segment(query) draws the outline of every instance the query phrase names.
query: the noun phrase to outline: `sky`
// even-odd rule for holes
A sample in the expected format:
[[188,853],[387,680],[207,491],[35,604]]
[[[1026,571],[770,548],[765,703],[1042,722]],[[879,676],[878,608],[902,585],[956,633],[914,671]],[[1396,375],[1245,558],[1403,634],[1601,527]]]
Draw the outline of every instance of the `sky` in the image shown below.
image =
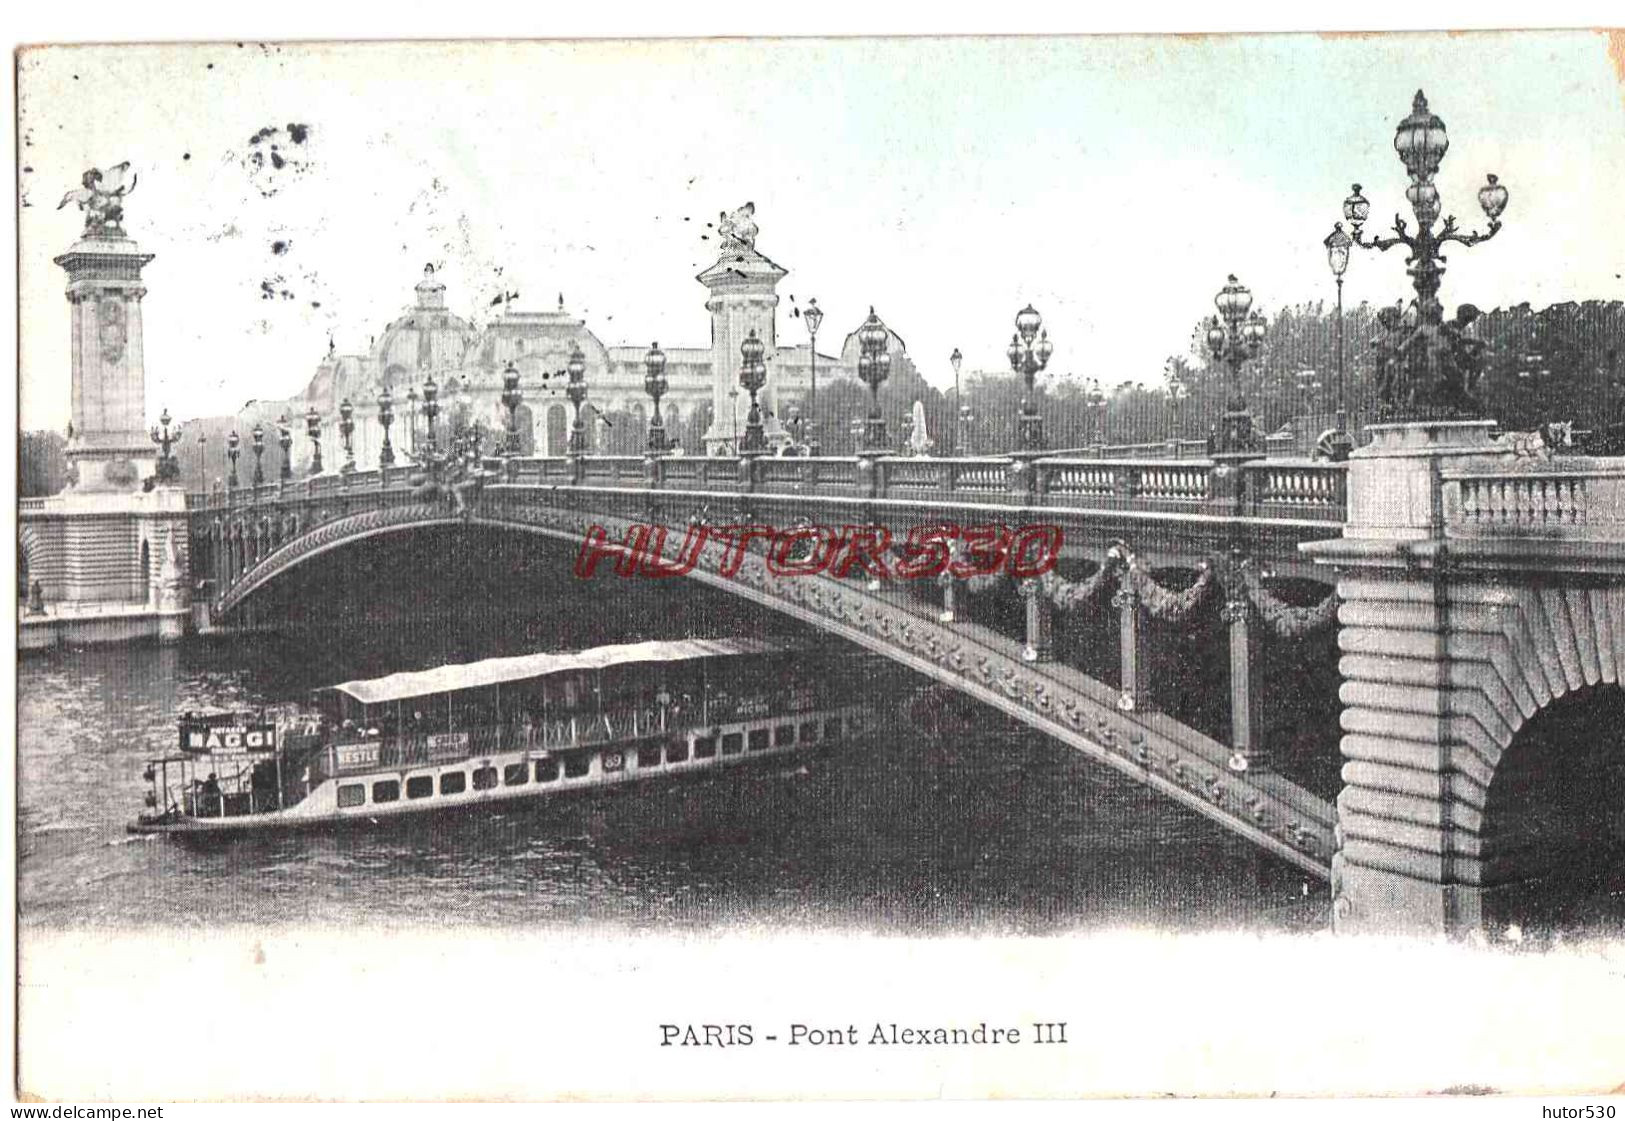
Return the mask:
[[[1625,297],[1625,37],[1590,32],[1454,34],[700,40],[459,44],[121,46],[27,50],[19,67],[20,427],[63,429],[69,416],[69,311],[55,257],[78,237],[80,216],[55,204],[87,168],[129,160],[140,177],[124,226],[146,253],[145,352],[148,414],[211,415],[301,391],[329,346],[357,354],[409,303],[425,262],[438,265],[453,310],[483,321],[499,292],[518,291],[515,310],[554,308],[560,295],[606,345],[708,346],[705,290],[692,278],[715,258],[717,212],[754,201],[760,250],[790,271],[780,286],[780,341],[806,340],[792,309],[815,297],[826,313],[820,349],[832,352],[874,305],[930,382],[951,384],[950,351],[963,351],[967,370],[1002,370],[1015,312],[1033,303],[1055,343],[1051,373],[1154,383],[1232,271],[1253,290],[1260,311],[1334,296],[1322,244],[1353,181],[1364,185],[1378,232],[1405,203],[1392,130],[1421,86],[1452,140],[1438,181],[1446,212],[1481,227],[1475,190],[1494,171],[1512,193],[1502,233],[1489,245],[1449,252],[1445,307]],[[1400,252],[1357,254],[1346,278],[1346,302],[1392,302],[1408,290]]]

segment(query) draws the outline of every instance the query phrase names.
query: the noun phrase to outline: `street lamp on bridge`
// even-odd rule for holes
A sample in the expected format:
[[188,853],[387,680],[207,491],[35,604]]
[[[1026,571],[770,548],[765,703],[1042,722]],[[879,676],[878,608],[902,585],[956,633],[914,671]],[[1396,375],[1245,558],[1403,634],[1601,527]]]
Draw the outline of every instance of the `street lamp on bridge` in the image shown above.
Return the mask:
[[200,431],[198,438],[199,454],[199,493],[208,491],[207,480],[207,460],[206,456],[207,438],[207,431]]
[[1336,361],[1336,421],[1326,450],[1334,461],[1346,460],[1355,443],[1347,430],[1347,409],[1345,383],[1343,284],[1353,242],[1339,221],[1323,243],[1328,255],[1328,263],[1336,282],[1336,317],[1334,322]]
[[965,408],[961,402],[960,379],[960,374],[963,358],[959,348],[955,347],[950,356],[949,361],[954,373],[954,399],[955,429],[951,454],[956,456],[961,454],[960,449],[962,443],[961,420]]
[[[415,457],[417,452],[418,410],[419,397],[415,386],[409,386],[407,396],[409,407],[409,453]],[[388,392],[387,385],[384,392]]]
[[[392,466],[395,460],[394,450],[391,442],[390,431],[394,418],[393,407],[394,403],[390,387],[387,383],[382,389],[377,400],[379,421],[383,429],[383,435],[379,458],[379,466],[385,468]],[[415,417],[416,396],[415,389],[409,387],[409,397]]]
[[667,391],[668,385],[666,374],[667,357],[657,342],[653,342],[644,359],[645,371],[644,385],[647,393],[652,399],[653,407],[647,435],[647,449],[649,454],[657,456],[665,453],[668,449],[664,423],[661,411],[661,399]]
[[291,455],[291,448],[293,440],[290,420],[285,412],[278,419],[278,443],[282,453],[280,468],[280,479],[285,482],[292,478]]
[[1090,378],[1084,401],[1085,408],[1090,418],[1090,432],[1093,442],[1103,446],[1106,439],[1105,423],[1108,403],[1101,384],[1097,378]]
[[521,445],[517,422],[517,409],[522,403],[523,399],[520,387],[520,375],[515,364],[509,360],[504,371],[501,401],[508,411],[505,453],[510,456],[519,454]]
[[255,456],[255,467],[253,479],[253,485],[257,488],[264,484],[263,461],[263,455],[265,448],[265,431],[262,421],[256,420],[255,426],[251,431],[252,445]]
[[889,375],[891,360],[888,350],[890,333],[871,305],[870,314],[859,330],[860,354],[858,365],[858,377],[870,388],[871,406],[864,423],[861,453],[880,454],[886,451],[887,438],[886,423],[878,402],[878,391]]
[[1026,394],[1021,401],[1018,422],[1018,442],[1022,452],[1035,452],[1044,449],[1043,423],[1035,402],[1035,375],[1047,367],[1053,348],[1042,325],[1041,315],[1029,304],[1017,314],[1015,321],[1016,332],[1007,351],[1012,370],[1024,378]]
[[435,423],[441,408],[439,401],[439,387],[431,375],[424,382],[422,398],[424,415],[426,419],[425,445],[428,457],[432,459],[436,451],[436,442]]
[[353,436],[355,425],[353,417],[354,408],[347,396],[341,402],[339,407],[340,417],[339,426],[345,450],[345,460],[341,468],[341,474],[352,474],[356,469],[353,445]]
[[151,440],[161,448],[156,470],[157,481],[161,483],[176,480],[179,476],[179,464],[171,455],[171,448],[178,443],[182,435],[182,428],[178,425],[172,426],[172,419],[166,407],[160,415],[159,424],[154,426],[151,431]]
[[1393,144],[1412,182],[1405,192],[1418,225],[1413,235],[1402,217],[1395,215],[1394,237],[1365,239],[1361,230],[1371,208],[1358,183],[1343,204],[1344,217],[1353,226],[1352,243],[1360,248],[1384,251],[1401,244],[1408,250],[1407,269],[1416,295],[1405,316],[1378,316],[1391,338],[1378,343],[1377,376],[1380,414],[1388,419],[1420,421],[1473,418],[1481,411],[1473,393],[1482,370],[1483,343],[1465,337],[1465,330],[1480,314],[1473,305],[1461,305],[1453,321],[1445,322],[1438,293],[1444,272],[1442,250],[1451,241],[1469,249],[1493,237],[1501,227],[1500,217],[1508,202],[1508,191],[1492,173],[1478,192],[1478,201],[1489,223],[1485,232],[1459,233],[1455,216],[1447,216],[1437,231],[1433,228],[1442,210],[1434,178],[1450,144],[1443,121],[1430,111],[1423,91],[1416,91],[1411,113],[1398,124]]
[[1214,359],[1225,362],[1227,373],[1227,392],[1226,407],[1212,454],[1215,459],[1236,461],[1257,458],[1263,454],[1260,441],[1241,386],[1241,370],[1246,361],[1257,356],[1266,334],[1265,320],[1257,311],[1248,314],[1253,301],[1252,293],[1231,274],[1213,302],[1221,315],[1209,318],[1206,340]]
[[750,396],[750,403],[747,415],[745,432],[740,448],[741,455],[757,455],[767,451],[763,421],[757,395],[766,381],[765,346],[758,336],[756,329],[752,328],[741,344],[742,360],[739,377],[739,384]]
[[807,441],[809,454],[816,456],[821,453],[816,398],[817,391],[816,348],[816,338],[824,316],[823,311],[818,307],[816,298],[811,298],[802,316],[809,332],[810,344],[809,348],[811,384],[809,404],[809,436]]
[[323,471],[323,466],[321,448],[321,439],[322,431],[321,418],[315,407],[311,404],[305,416],[306,431],[313,444],[313,457],[311,471],[312,476],[320,475]]
[[582,408],[588,393],[587,386],[584,379],[586,368],[585,356],[578,343],[573,343],[566,367],[568,378],[565,394],[573,406],[574,412],[568,445],[569,454],[573,456],[585,455],[586,450],[586,429],[582,414]]
[[234,428],[227,437],[227,454],[230,466],[227,482],[228,490],[233,491],[239,487],[239,479],[237,465],[240,452],[240,436]]

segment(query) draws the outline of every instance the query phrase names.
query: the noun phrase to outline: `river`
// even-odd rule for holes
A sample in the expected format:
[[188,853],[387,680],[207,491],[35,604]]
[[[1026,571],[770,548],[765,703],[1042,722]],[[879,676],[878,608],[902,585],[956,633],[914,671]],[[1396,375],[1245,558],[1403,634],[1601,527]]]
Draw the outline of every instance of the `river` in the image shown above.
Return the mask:
[[[648,929],[722,929],[752,925],[899,934],[1034,933],[1142,925],[1172,930],[1323,928],[1328,911],[1324,885],[1104,767],[988,711],[950,735],[917,733],[849,749],[798,773],[729,777],[549,806],[435,817],[380,830],[258,838],[210,848],[126,835],[124,825],[142,809],[144,758],[172,744],[178,711],[240,708],[300,699],[311,686],[402,668],[400,648],[310,634],[52,651],[19,661],[19,902],[24,929],[207,927],[242,922],[285,925],[367,923],[511,927],[601,923]],[[442,656],[418,644],[410,662]],[[891,699],[899,685],[884,680],[874,687]],[[321,646],[322,656],[300,656],[308,643]]]

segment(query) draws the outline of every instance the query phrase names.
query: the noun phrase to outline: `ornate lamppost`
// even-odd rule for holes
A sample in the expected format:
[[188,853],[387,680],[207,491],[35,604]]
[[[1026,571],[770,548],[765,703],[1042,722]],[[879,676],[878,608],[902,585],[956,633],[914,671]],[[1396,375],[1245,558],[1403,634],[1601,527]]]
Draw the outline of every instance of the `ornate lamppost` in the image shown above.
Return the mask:
[[[409,407],[409,453],[415,456],[417,449],[418,411],[419,399],[416,386],[409,386],[407,396]],[[384,392],[388,392],[388,386]]]
[[1237,461],[1261,457],[1263,450],[1241,386],[1241,373],[1244,363],[1258,354],[1266,334],[1265,322],[1258,312],[1248,313],[1253,301],[1252,293],[1232,273],[1214,301],[1220,315],[1209,319],[1206,341],[1215,360],[1224,361],[1227,371],[1227,394],[1226,407],[1212,454],[1215,459]]
[[473,401],[469,379],[465,375],[461,380],[461,385],[458,393],[454,415],[454,430],[453,449],[470,446],[477,455],[478,449],[478,434],[473,417]]
[[1336,414],[1335,427],[1329,437],[1328,450],[1333,461],[1346,460],[1355,443],[1347,430],[1347,408],[1345,390],[1345,367],[1343,294],[1344,274],[1348,266],[1353,239],[1344,231],[1343,226],[1339,221],[1324,242],[1328,257],[1328,263],[1336,282],[1336,317],[1334,322],[1336,361]]
[[956,420],[953,441],[952,455],[957,456],[961,454],[963,417],[966,411],[961,399],[960,386],[960,374],[963,357],[959,349],[955,347],[949,358],[954,375],[954,408]]
[[206,458],[207,436],[206,432],[200,432],[198,437],[199,457],[199,493],[208,491],[207,480],[207,465]]
[[1450,144],[1444,122],[1430,111],[1423,91],[1416,91],[1411,113],[1398,124],[1393,144],[1411,180],[1405,193],[1418,225],[1413,235],[1403,218],[1395,214],[1394,237],[1366,239],[1361,230],[1371,208],[1358,183],[1343,204],[1344,217],[1353,226],[1352,242],[1361,248],[1382,250],[1402,245],[1408,250],[1407,269],[1416,294],[1409,315],[1379,319],[1391,337],[1378,345],[1377,376],[1380,414],[1387,419],[1409,421],[1471,419],[1481,411],[1473,392],[1482,370],[1483,344],[1463,333],[1480,313],[1473,305],[1461,305],[1453,321],[1445,322],[1438,294],[1444,269],[1443,247],[1452,242],[1470,248],[1495,236],[1508,200],[1508,190],[1490,173],[1477,198],[1489,224],[1485,232],[1459,233],[1455,216],[1447,216],[1436,231],[1434,227],[1442,209],[1434,178]]
[[668,385],[666,374],[667,358],[657,342],[653,342],[644,359],[645,370],[644,387],[654,404],[647,434],[647,449],[650,455],[662,455],[669,449],[661,409],[661,399],[667,391]]
[[578,343],[574,343],[567,364],[568,383],[566,387],[566,395],[572,404],[574,411],[568,445],[569,454],[573,456],[585,455],[586,450],[586,429],[582,414],[582,408],[588,393],[588,389],[584,379],[586,368],[585,356]]
[[871,406],[864,423],[862,453],[882,453],[887,450],[887,432],[886,423],[878,402],[878,391],[889,375],[891,360],[888,350],[890,333],[871,306],[869,316],[859,330],[860,354],[858,364],[858,377],[870,388]]
[[312,476],[320,475],[323,471],[321,444],[322,427],[320,415],[313,405],[307,411],[305,418],[307,434],[311,439],[313,446],[313,455],[311,471]]
[[1104,446],[1106,437],[1105,422],[1108,403],[1099,379],[1091,378],[1085,397],[1085,407],[1091,419],[1091,432],[1094,443]]
[[504,370],[501,400],[508,412],[505,454],[510,456],[517,455],[521,449],[517,423],[517,408],[522,404],[523,398],[520,388],[520,374],[513,362],[509,361]]
[[233,491],[240,485],[237,467],[240,450],[241,437],[234,428],[227,437],[227,454],[230,466],[227,482],[228,490]]
[[439,387],[431,375],[426,380],[422,393],[423,409],[426,420],[425,443],[428,457],[432,459],[436,451],[436,442],[435,423],[440,411],[439,396]]
[[958,420],[960,432],[964,439],[965,455],[976,455],[975,445],[977,441],[973,440],[975,416],[969,404],[961,404],[958,409]]
[[[386,384],[381,391],[377,400],[379,420],[383,429],[383,435],[379,458],[380,467],[389,467],[395,463],[395,455],[391,441],[390,430],[394,419],[393,398],[390,387]],[[409,396],[412,398],[415,410],[415,389],[409,389]]]
[[291,455],[291,448],[293,439],[289,417],[284,413],[277,421],[279,430],[278,441],[282,454],[280,469],[280,479],[285,482],[292,478]]
[[355,427],[353,416],[354,408],[347,396],[341,402],[339,407],[340,417],[339,426],[345,450],[345,460],[341,468],[341,474],[352,474],[356,469],[353,445],[353,435]]
[[1041,315],[1030,304],[1017,314],[1015,321],[1017,330],[1007,351],[1012,371],[1024,378],[1026,393],[1020,404],[1018,442],[1022,452],[1034,452],[1044,449],[1043,423],[1034,401],[1036,374],[1045,369],[1053,351],[1053,346],[1047,338],[1047,331],[1042,330]]
[[265,430],[262,422],[256,420],[255,426],[251,431],[252,444],[255,457],[255,467],[253,479],[253,484],[256,489],[264,484],[263,461],[263,455],[265,448]]
[[182,428],[178,425],[172,425],[172,419],[166,407],[160,415],[159,424],[151,428],[151,440],[160,447],[160,454],[155,473],[158,482],[163,483],[179,480],[179,464],[171,454],[171,448],[181,440]]
[[1175,380],[1169,383],[1167,392],[1171,421],[1171,439],[1177,443],[1181,438],[1181,415],[1183,404],[1188,395],[1188,389],[1182,381]]
[[741,455],[758,455],[766,452],[766,442],[758,395],[766,380],[765,345],[758,337],[756,329],[752,328],[741,345],[742,362],[739,377],[739,384],[750,396],[750,403],[747,415],[745,432],[740,448]]
[[817,393],[816,350],[816,339],[824,314],[817,304],[817,300],[813,297],[802,314],[808,330],[810,339],[810,355],[811,389],[809,403],[809,436],[806,442],[808,447],[809,454],[816,456],[821,453],[816,398]]

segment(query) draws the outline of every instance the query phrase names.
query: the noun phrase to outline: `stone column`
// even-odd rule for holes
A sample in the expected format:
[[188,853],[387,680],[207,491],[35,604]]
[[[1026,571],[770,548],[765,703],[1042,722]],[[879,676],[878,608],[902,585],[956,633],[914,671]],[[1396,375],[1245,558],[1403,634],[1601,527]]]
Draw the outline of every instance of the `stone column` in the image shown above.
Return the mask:
[[71,390],[73,437],[65,451],[75,478],[71,490],[83,493],[138,493],[144,479],[156,472],[157,453],[146,429],[142,317],[142,268],[154,258],[112,228],[82,238],[54,261],[68,273],[67,298],[71,308]]
[[1052,613],[1050,604],[1040,581],[1034,578],[1022,580],[1019,591],[1025,600],[1025,618],[1026,644],[1023,651],[1023,660],[1029,662],[1046,662],[1052,660],[1053,654],[1051,636]]
[[1221,610],[1221,617],[1227,626],[1229,642],[1232,746],[1238,756],[1244,758],[1249,769],[1257,769],[1267,760],[1262,732],[1260,619],[1242,590],[1237,598],[1227,599]]
[[1128,586],[1122,586],[1113,594],[1112,603],[1119,611],[1120,645],[1120,692],[1118,707],[1125,712],[1151,708],[1151,679],[1146,646],[1147,636],[1140,613],[1140,599],[1136,592]]
[[725,237],[719,259],[695,278],[708,288],[709,295],[705,305],[711,316],[712,352],[712,425],[703,437],[708,455],[724,444],[737,449],[745,425],[748,401],[736,410],[728,391],[738,388],[742,344],[753,328],[766,349],[767,379],[758,397],[765,414],[764,425],[770,441],[783,433],[777,401],[777,371],[775,311],[779,299],[775,287],[788,271],[754,250],[754,234],[749,244]]

